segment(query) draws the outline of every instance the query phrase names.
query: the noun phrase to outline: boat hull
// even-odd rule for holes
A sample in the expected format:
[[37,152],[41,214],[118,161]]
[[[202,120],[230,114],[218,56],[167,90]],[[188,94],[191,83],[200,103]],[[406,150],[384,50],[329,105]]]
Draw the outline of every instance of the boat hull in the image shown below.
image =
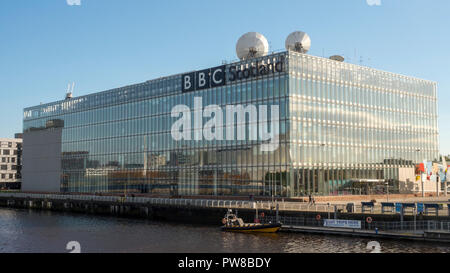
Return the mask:
[[260,225],[254,225],[238,226],[230,227],[224,226],[222,227],[222,231],[233,232],[256,233],[275,233],[279,231],[281,227],[281,224],[262,224]]

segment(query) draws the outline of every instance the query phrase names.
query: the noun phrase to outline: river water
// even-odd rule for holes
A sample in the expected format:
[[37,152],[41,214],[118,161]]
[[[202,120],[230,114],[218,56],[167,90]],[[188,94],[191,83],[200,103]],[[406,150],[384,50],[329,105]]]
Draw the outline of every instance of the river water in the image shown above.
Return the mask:
[[[178,224],[145,220],[119,218],[102,216],[51,212],[47,211],[19,210],[0,208],[0,252],[41,253],[41,252],[60,253],[70,252],[66,249],[67,242],[76,241],[81,245],[81,252],[134,253],[232,253],[236,252],[263,253],[363,253],[370,252],[366,246],[371,240],[367,239],[314,235],[282,233],[276,234],[245,234],[221,232],[218,227]],[[403,241],[383,240],[379,242],[383,253],[445,253],[450,252],[450,245]]]

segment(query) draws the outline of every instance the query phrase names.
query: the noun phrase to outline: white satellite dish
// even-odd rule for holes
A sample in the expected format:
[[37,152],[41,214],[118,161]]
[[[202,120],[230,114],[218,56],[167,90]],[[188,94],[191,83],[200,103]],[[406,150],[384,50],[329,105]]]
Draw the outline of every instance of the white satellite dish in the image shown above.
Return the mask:
[[244,60],[253,58],[260,57],[267,55],[269,50],[269,45],[267,40],[262,34],[255,32],[248,32],[239,38],[236,47],[236,52],[239,59]]
[[334,55],[330,57],[329,58],[329,59],[340,62],[344,62],[345,58],[342,56],[338,55]]
[[301,53],[307,53],[309,50],[311,46],[311,40],[308,34],[304,32],[300,31],[298,31],[291,33],[287,38],[285,44],[287,50],[289,51],[293,51]]

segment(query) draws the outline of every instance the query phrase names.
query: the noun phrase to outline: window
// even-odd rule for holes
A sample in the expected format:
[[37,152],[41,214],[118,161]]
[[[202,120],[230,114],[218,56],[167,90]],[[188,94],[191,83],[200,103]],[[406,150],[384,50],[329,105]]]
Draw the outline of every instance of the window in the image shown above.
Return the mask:
[[9,179],[14,179],[14,174],[9,174]]
[[2,170],[7,170],[7,165],[1,165],[0,168]]
[[10,150],[3,150],[3,155],[10,155]]
[[6,159],[8,158],[3,157],[2,159],[2,163],[6,163]]

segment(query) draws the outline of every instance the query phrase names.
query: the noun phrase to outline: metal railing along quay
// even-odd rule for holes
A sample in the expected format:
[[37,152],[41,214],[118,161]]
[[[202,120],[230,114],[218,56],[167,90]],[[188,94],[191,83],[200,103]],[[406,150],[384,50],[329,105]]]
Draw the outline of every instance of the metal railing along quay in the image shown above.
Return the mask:
[[178,205],[204,207],[232,208],[236,209],[240,208],[245,209],[276,209],[278,203],[279,210],[290,210],[309,211],[326,212],[330,210],[330,206],[324,205],[313,205],[282,202],[259,201],[257,202],[249,201],[205,199],[190,199],[168,198],[135,197],[129,196],[125,197],[115,196],[81,195],[51,194],[19,193],[0,193],[0,197],[7,198],[23,198],[27,199],[58,200],[94,201],[107,202],[121,202],[142,204],[146,203],[158,205]]
[[254,202],[246,201],[220,200],[194,199],[185,199],[163,198],[139,197],[126,196],[128,197],[112,196],[86,195],[76,195],[54,194],[16,193],[0,193],[0,198],[15,198],[30,199],[53,200],[89,201],[106,202],[131,203],[144,204],[180,206],[212,207],[235,208],[246,208],[251,209],[255,208]]

